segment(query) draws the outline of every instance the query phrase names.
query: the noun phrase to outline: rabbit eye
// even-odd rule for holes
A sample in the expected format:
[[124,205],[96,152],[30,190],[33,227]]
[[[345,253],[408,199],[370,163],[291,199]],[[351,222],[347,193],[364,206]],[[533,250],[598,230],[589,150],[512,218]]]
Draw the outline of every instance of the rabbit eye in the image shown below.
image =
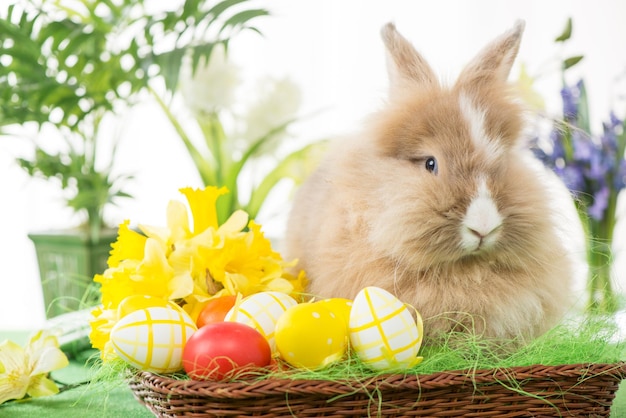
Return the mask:
[[433,173],[433,174],[437,174],[438,172],[438,167],[437,160],[433,157],[428,157],[425,161],[425,166],[426,170]]

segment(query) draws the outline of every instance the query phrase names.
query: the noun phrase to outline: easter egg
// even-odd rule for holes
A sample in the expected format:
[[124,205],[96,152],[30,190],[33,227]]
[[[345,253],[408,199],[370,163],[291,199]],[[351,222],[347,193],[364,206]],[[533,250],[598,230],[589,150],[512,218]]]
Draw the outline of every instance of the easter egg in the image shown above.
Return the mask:
[[275,352],[276,348],[274,335],[276,324],[281,315],[290,307],[297,304],[296,300],[284,293],[272,291],[267,291],[250,295],[243,299],[240,303],[235,305],[226,315],[225,321],[238,322],[253,327],[263,335],[268,341],[273,352]]
[[271,361],[271,350],[268,342],[258,331],[251,327],[237,322],[217,322],[203,327],[191,336],[184,349],[183,356],[183,366],[187,374],[194,380],[221,380],[227,377],[238,375],[257,368],[269,365]]
[[316,302],[315,303],[323,305],[325,307],[336,315],[344,319],[347,326],[349,320],[350,312],[353,304],[352,300],[344,298],[329,298],[327,299],[323,299]]
[[224,321],[226,315],[234,305],[237,299],[237,297],[233,295],[228,295],[215,298],[209,300],[200,313],[196,321],[197,327],[200,328],[211,323],[222,322]]
[[417,357],[423,334],[423,327],[420,315],[416,312],[417,320],[413,318],[410,310],[398,299],[386,290],[376,287],[366,287],[359,292],[354,300],[349,319],[349,335],[351,346],[361,361],[371,368],[377,370],[399,369],[412,367],[421,361],[421,357]]
[[159,373],[170,373],[182,369],[182,359],[183,349],[187,341],[197,329],[195,323],[183,310],[170,307],[150,307],[133,311],[119,320],[112,329],[110,333],[110,340],[117,355],[131,365],[141,370]]
[[276,347],[281,356],[286,362],[295,367],[311,369],[322,368],[342,358],[347,350],[348,337],[347,324],[345,320],[328,309],[324,304],[316,303],[301,303],[287,309],[277,322],[275,332]]

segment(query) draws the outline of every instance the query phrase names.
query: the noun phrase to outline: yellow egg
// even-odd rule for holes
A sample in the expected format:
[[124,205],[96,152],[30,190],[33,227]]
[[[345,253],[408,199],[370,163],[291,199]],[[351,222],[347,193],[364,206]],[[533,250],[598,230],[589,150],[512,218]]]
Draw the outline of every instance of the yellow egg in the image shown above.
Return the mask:
[[386,290],[376,287],[366,287],[359,292],[354,300],[349,322],[349,335],[351,346],[359,358],[368,366],[377,370],[384,370],[408,368],[417,364],[422,360],[417,355],[421,344],[423,333],[423,325],[419,313],[415,312],[418,319],[414,319],[408,307]]
[[304,303],[288,308],[276,323],[275,337],[277,349],[283,359],[293,366],[302,368],[315,369],[324,367],[335,361],[339,360],[345,355],[347,348],[347,326],[343,318],[329,310],[325,305],[317,303]]
[[342,298],[331,298],[327,299],[323,299],[316,302],[315,303],[322,305],[339,317],[345,320],[346,326],[348,325],[350,313],[353,304],[353,300]]
[[267,291],[250,295],[234,306],[225,316],[225,321],[230,321],[242,323],[252,327],[259,331],[268,341],[273,352],[277,351],[274,336],[276,324],[279,318],[289,307],[297,305],[297,301],[290,296],[284,293],[272,291]]
[[182,369],[182,357],[183,349],[187,341],[197,329],[193,321],[183,310],[170,307],[149,307],[136,310],[121,318],[111,330],[110,339],[114,350],[119,357],[138,369],[158,373],[171,373]]

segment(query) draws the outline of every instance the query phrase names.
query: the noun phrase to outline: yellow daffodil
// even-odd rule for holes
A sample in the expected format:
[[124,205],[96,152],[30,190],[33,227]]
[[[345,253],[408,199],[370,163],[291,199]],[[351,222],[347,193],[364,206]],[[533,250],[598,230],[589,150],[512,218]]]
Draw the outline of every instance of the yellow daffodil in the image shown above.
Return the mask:
[[210,227],[218,229],[218,221],[216,205],[218,197],[228,193],[228,190],[224,187],[219,188],[213,187],[207,187],[204,189],[193,189],[188,187],[180,189],[180,192],[184,194],[187,199],[192,215],[194,224],[193,231],[194,235],[201,233]]
[[100,349],[102,358],[107,359],[114,355],[109,342],[109,332],[119,319],[118,305],[128,296],[137,295],[151,296],[160,300],[175,302],[182,306],[195,320],[206,303],[212,298],[225,295],[240,295],[245,296],[262,291],[273,290],[295,295],[302,292],[306,283],[303,273],[296,278],[284,271],[296,263],[284,261],[279,253],[273,250],[270,242],[262,233],[260,225],[250,220],[247,213],[240,210],[234,212],[222,225],[218,225],[217,199],[228,192],[226,188],[207,187],[203,189],[182,188],[181,193],[186,197],[193,224],[191,225],[186,205],[173,201],[167,205],[166,227],[139,225],[143,235],[128,229],[128,222],[123,223],[109,260],[109,267],[102,275],[96,275],[94,280],[101,284],[102,306],[93,311],[90,338],[94,347]]
[[20,399],[26,396],[37,397],[55,394],[59,391],[57,385],[46,376],[50,372],[64,367],[69,364],[66,356],[59,348],[57,338],[41,331],[32,336],[24,348],[13,342],[7,340],[0,344],[0,404],[12,399]]
[[123,260],[130,259],[142,259],[143,257],[146,237],[130,229],[128,219],[119,226],[118,233],[118,238],[116,242],[112,244],[112,250],[108,262],[108,267],[117,267]]
[[193,291],[193,281],[188,270],[177,271],[169,264],[165,254],[165,248],[152,238],[148,238],[145,245],[144,258],[140,260],[125,260],[114,269],[107,269],[103,275],[98,275],[93,279],[101,284],[102,302],[105,308],[117,308],[118,304],[126,297],[133,294],[159,297],[168,300],[173,300],[187,296]]
[[92,312],[93,319],[90,321],[91,329],[89,336],[92,346],[100,351],[100,355],[103,360],[111,359],[115,357],[112,345],[109,339],[111,330],[118,320],[117,309],[104,309],[100,307],[96,307]]

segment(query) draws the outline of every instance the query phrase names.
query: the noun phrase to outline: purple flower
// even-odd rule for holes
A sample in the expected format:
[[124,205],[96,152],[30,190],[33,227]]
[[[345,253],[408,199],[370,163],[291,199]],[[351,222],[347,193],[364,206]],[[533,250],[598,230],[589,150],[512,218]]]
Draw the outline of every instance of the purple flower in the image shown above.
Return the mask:
[[610,114],[610,125],[612,129],[614,129],[619,126],[621,126],[624,122],[625,121],[621,120],[618,118],[617,117],[613,111],[611,111]]
[[600,137],[602,145],[606,150],[615,153],[617,149],[617,135],[615,131],[616,126],[621,126],[619,125],[613,125],[611,121],[611,123],[603,123],[603,135]]
[[565,119],[569,121],[575,121],[578,115],[579,95],[579,91],[577,87],[564,86],[561,91],[561,95],[563,102],[563,114]]
[[605,185],[593,195],[593,203],[588,209],[588,214],[594,219],[599,221],[604,218],[604,213],[608,205],[608,201],[610,193],[610,189]]
[[559,159],[563,159],[565,156],[565,151],[563,145],[563,135],[561,131],[557,129],[553,129],[550,134],[550,139],[553,146],[552,157],[553,161],[557,161]]
[[561,168],[556,166],[555,171],[557,175],[558,175],[568,188],[570,191],[578,193],[585,191],[585,179],[582,167],[575,164],[568,164]]
[[618,192],[624,188],[626,187],[626,160],[622,159],[621,159],[614,178],[614,186],[616,191]]
[[603,153],[601,148],[594,148],[594,152],[591,156],[588,167],[585,173],[586,177],[592,180],[597,181],[603,181],[606,175],[610,172],[613,167],[613,161],[609,158]]
[[575,130],[572,134],[572,138],[574,151],[574,160],[581,162],[587,162],[591,160],[592,156],[596,151],[595,149],[596,147],[589,137],[579,130]]
[[595,221],[613,221],[604,219],[609,203],[614,194],[626,188],[626,160],[624,155],[618,155],[618,151],[623,150],[626,144],[621,143],[626,139],[624,131],[624,122],[611,111],[609,119],[603,125],[603,132],[599,135],[592,135],[586,126],[579,126],[581,113],[587,114],[586,103],[582,101],[584,93],[584,84],[581,79],[577,84],[563,87],[561,94],[563,105],[563,118],[554,124],[549,136],[551,149],[547,147],[548,152],[539,148],[539,139],[535,141],[535,155],[556,173],[570,190],[581,197],[580,202],[587,211],[589,217]]

